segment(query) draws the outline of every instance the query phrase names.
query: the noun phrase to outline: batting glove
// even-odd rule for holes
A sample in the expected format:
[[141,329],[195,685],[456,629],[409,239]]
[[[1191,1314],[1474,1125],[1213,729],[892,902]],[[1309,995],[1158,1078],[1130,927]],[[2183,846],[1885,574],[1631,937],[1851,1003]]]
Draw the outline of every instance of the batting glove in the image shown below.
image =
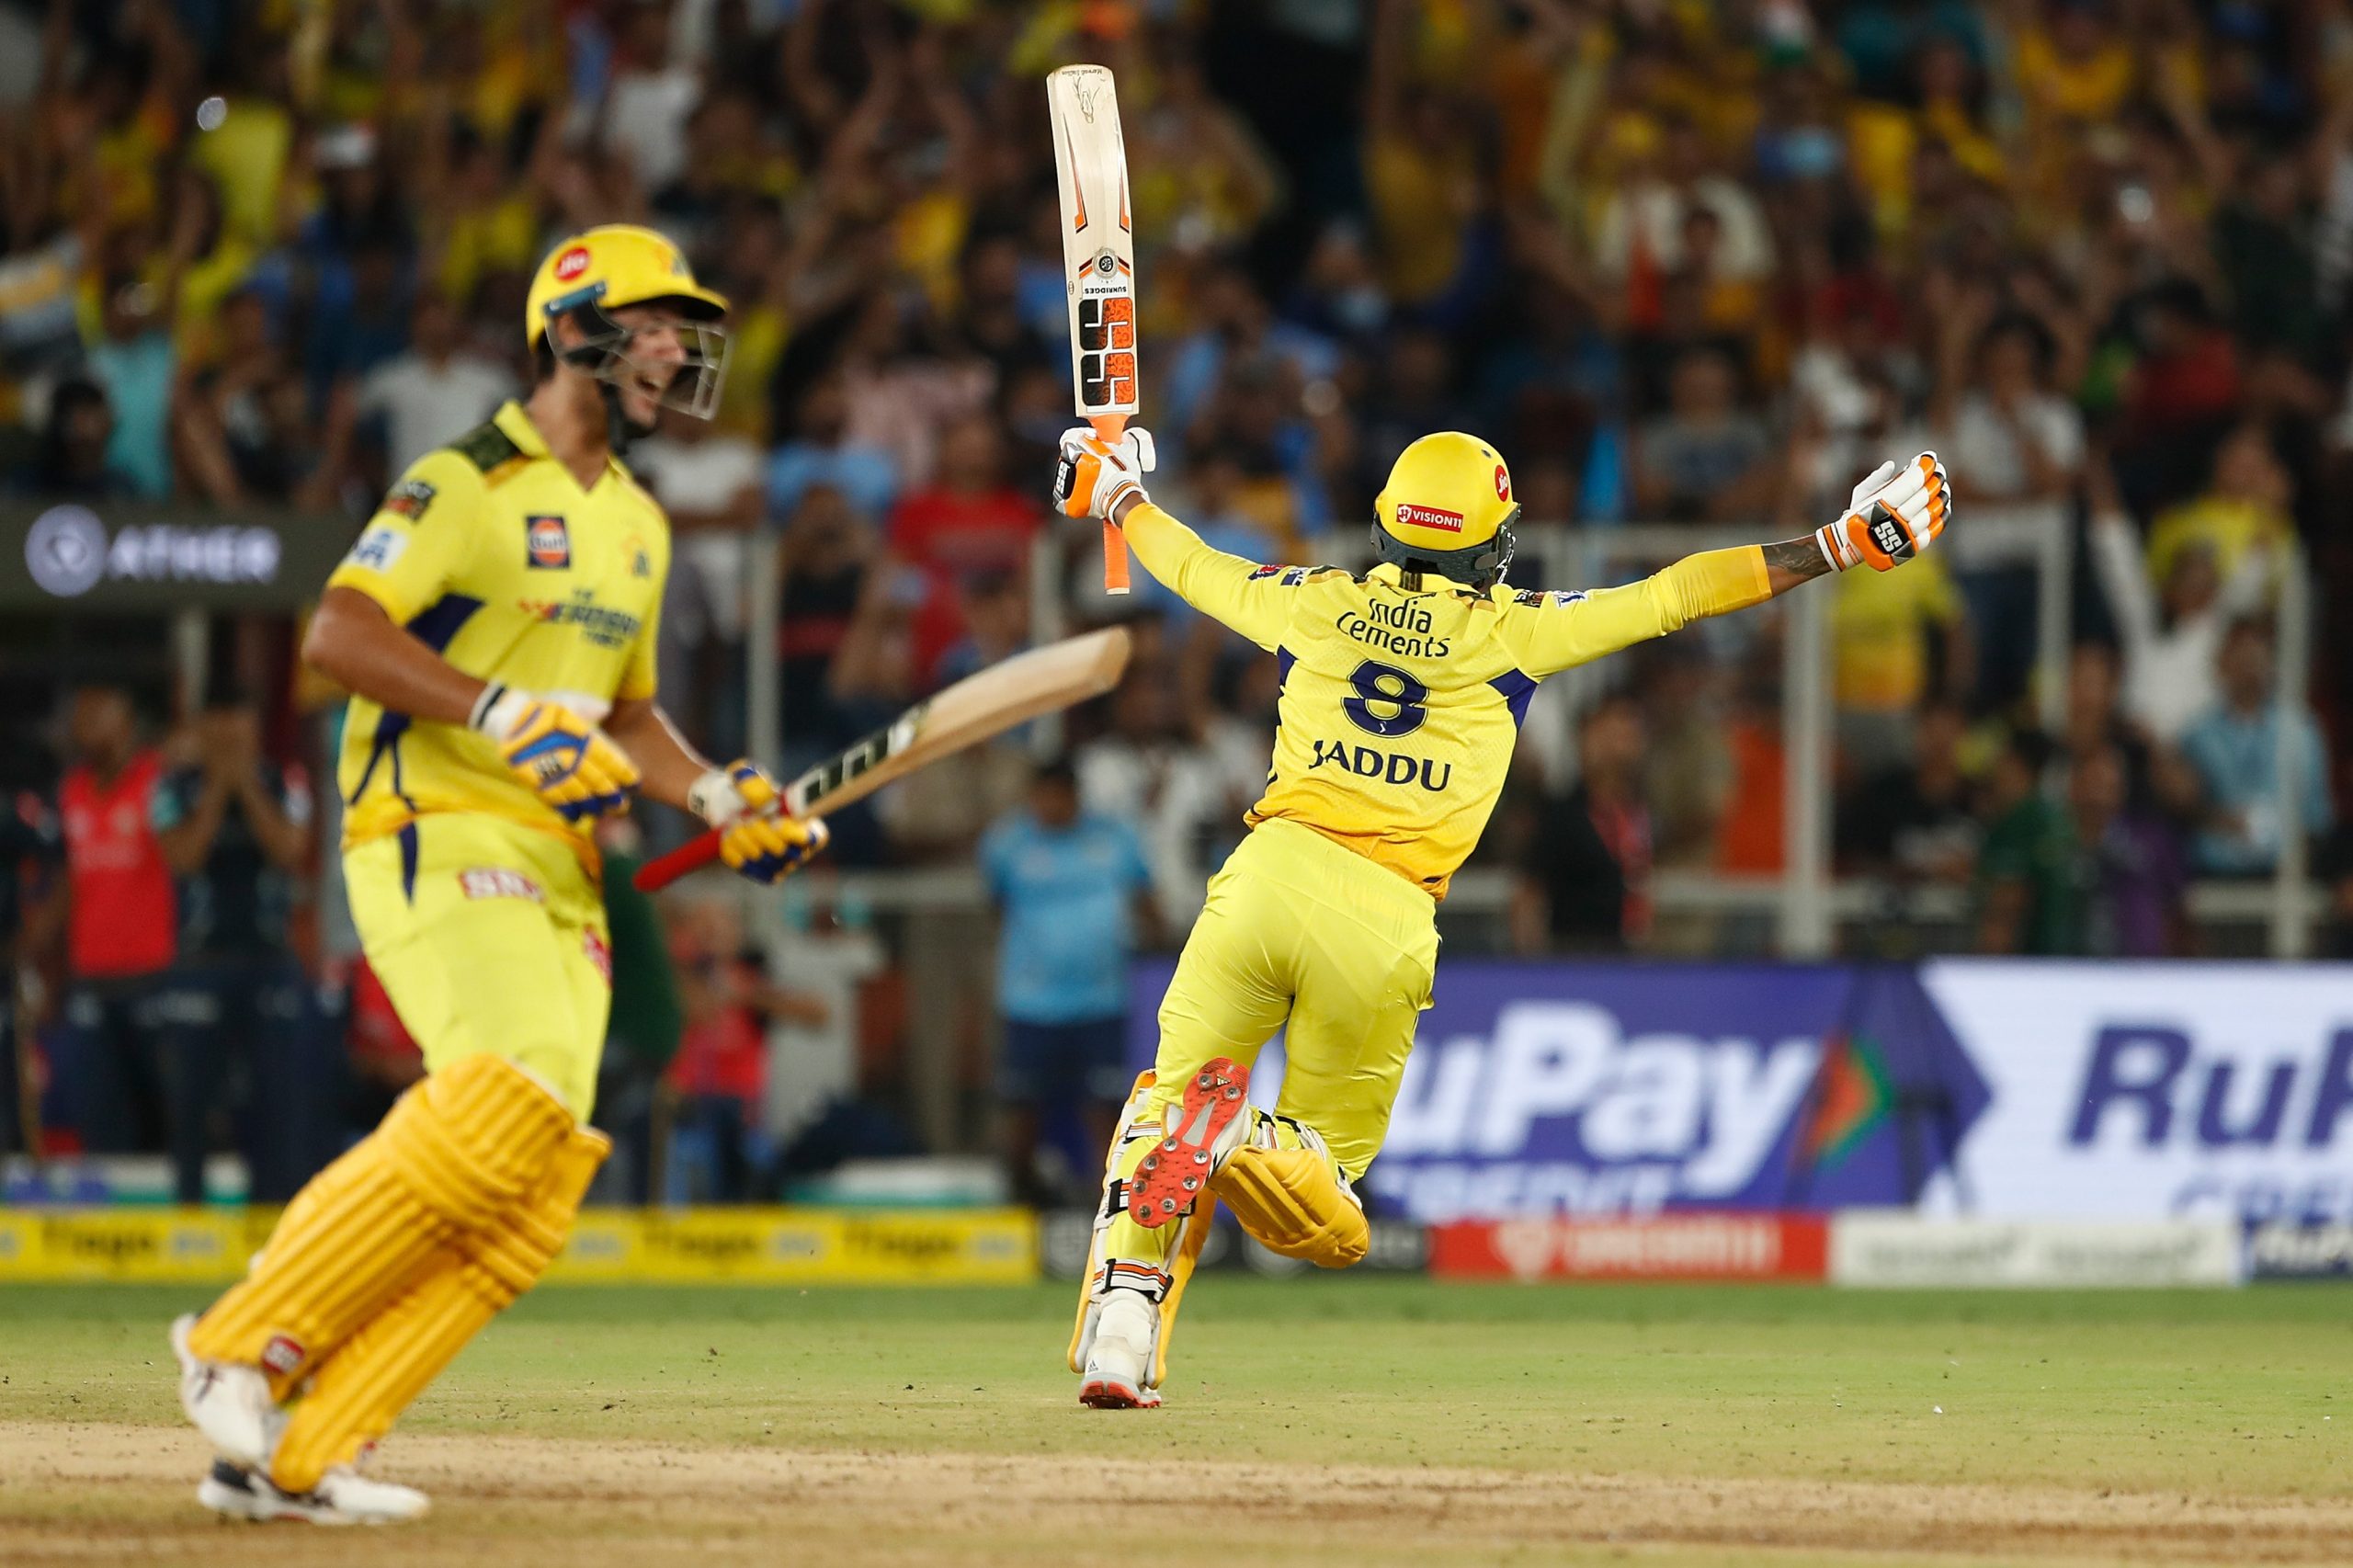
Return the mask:
[[749,760],[739,760],[727,767],[704,773],[688,790],[688,804],[710,826],[721,831],[721,856],[725,864],[749,879],[767,885],[778,882],[820,853],[830,840],[830,831],[821,818],[796,819],[785,812],[780,787],[766,769]]
[[1850,495],[1850,514],[1817,530],[1817,540],[1830,564],[1841,572],[1865,562],[1879,571],[1888,571],[1928,548],[1948,524],[1953,508],[1949,481],[1935,452],[1922,452],[1904,465],[1890,460],[1863,480]]
[[515,775],[567,821],[577,822],[627,811],[641,775],[630,758],[596,725],[573,710],[553,700],[492,682],[478,699],[470,720],[471,727],[493,739]]
[[1130,494],[1147,500],[1140,477],[1153,470],[1155,457],[1154,440],[1147,430],[1131,426],[1115,442],[1107,442],[1083,426],[1064,431],[1060,443],[1060,457],[1052,490],[1053,504],[1067,517],[1111,519],[1117,507]]

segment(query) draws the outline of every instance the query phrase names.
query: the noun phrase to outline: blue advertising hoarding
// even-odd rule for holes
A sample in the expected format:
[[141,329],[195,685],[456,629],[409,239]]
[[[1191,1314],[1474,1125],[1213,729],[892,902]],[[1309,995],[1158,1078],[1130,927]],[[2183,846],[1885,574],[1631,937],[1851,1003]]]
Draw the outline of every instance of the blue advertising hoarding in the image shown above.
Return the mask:
[[[1540,1215],[1908,1207],[2009,1218],[2353,1221],[2353,966],[1940,960],[1915,967],[1472,960],[1442,963],[1382,1152],[1365,1185],[1381,1210],[1424,1221]],[[1164,959],[1134,968],[1130,1051],[1144,1066],[1156,1046],[1154,1011],[1173,965]],[[1271,1103],[1279,1085],[1279,1041],[1263,1057],[1253,1096]]]

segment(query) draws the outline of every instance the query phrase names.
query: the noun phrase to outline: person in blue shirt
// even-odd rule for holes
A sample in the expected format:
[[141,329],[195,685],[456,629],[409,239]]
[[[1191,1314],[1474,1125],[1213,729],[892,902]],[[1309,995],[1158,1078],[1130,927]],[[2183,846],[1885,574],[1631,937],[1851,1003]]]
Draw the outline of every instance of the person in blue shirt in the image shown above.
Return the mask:
[[[2200,869],[2225,876],[2263,875],[2276,865],[2283,837],[2282,802],[2300,814],[2308,837],[2325,835],[2333,820],[2324,743],[2309,711],[2283,714],[2275,688],[2273,646],[2269,626],[2257,618],[2233,624],[2218,655],[2222,698],[2184,733],[2180,747],[2202,786],[2204,810],[2193,847]],[[2281,723],[2289,725],[2289,775],[2283,793],[2279,741]]]
[[1001,919],[997,987],[1005,1037],[997,1084],[1005,1115],[1005,1152],[1017,1198],[1034,1203],[1051,1197],[1036,1168],[1040,1142],[1049,1126],[1076,1119],[1085,1151],[1108,1145],[1131,1082],[1124,1052],[1130,955],[1160,938],[1144,846],[1136,831],[1123,821],[1082,810],[1074,768],[1066,758],[1045,763],[1033,777],[1027,804],[995,822],[979,846],[983,879]]

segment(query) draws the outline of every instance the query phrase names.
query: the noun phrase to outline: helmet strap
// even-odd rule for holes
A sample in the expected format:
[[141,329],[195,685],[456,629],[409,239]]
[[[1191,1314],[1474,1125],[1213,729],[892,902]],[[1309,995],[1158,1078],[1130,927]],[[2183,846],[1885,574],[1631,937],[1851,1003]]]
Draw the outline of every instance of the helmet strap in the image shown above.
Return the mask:
[[615,458],[625,458],[634,437],[641,432],[624,414],[619,387],[608,381],[599,381],[598,386],[599,396],[605,407],[608,452]]
[[1516,523],[1522,510],[1516,505],[1498,525],[1495,534],[1485,543],[1454,551],[1436,551],[1418,550],[1393,536],[1377,519],[1370,528],[1376,557],[1401,569],[1401,585],[1411,591],[1420,591],[1422,573],[1430,572],[1484,592],[1504,580],[1516,551]]

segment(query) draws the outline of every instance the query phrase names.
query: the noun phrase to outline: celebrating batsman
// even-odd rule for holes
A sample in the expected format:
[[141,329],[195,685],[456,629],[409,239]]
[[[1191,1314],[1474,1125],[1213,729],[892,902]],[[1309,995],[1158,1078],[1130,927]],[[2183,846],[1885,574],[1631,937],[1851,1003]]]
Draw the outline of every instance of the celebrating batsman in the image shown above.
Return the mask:
[[[1890,571],[1932,543],[1950,517],[1950,491],[1935,453],[1885,464],[1854,489],[1848,513],[1807,538],[1693,555],[1637,584],[1581,593],[1506,589],[1519,508],[1500,455],[1474,436],[1443,431],[1407,447],[1377,499],[1372,572],[1258,564],[1215,551],[1145,495],[1151,437],[1136,428],[1113,444],[1076,428],[1064,435],[1053,494],[1066,515],[1117,522],[1137,560],[1183,599],[1276,655],[1281,678],[1274,767],[1245,837],[1216,876],[1162,1004],[1156,1066],[1139,1079],[1112,1146],[1069,1359],[1086,1405],[1124,1409],[1158,1405],[1171,1327],[1215,1197],[1232,1208],[1245,1231],[1279,1254],[1339,1268],[1365,1256],[1369,1227],[1353,1187],[1381,1146],[1420,1011],[1429,1006],[1436,950],[1435,908],[1495,806],[1531,694],[1544,676],[1859,564]],[[1286,1029],[1288,1069],[1272,1114],[1246,1104],[1247,1075],[1261,1045]]]
[[296,1196],[244,1281],[172,1330],[184,1405],[220,1455],[199,1495],[229,1516],[367,1523],[422,1514],[423,1494],[361,1475],[357,1461],[471,1338],[547,1268],[609,1142],[587,1126],[610,999],[609,951],[593,826],[639,793],[693,810],[723,833],[722,858],[747,877],[773,882],[825,845],[824,825],[781,815],[776,781],[755,763],[716,768],[681,742],[654,699],[656,620],[671,552],[666,517],[620,460],[665,406],[709,418],[724,376],[723,298],[698,284],[677,249],[653,230],[615,224],[588,230],[555,247],[530,286],[524,324],[540,378],[529,398],[409,469],[331,579],[305,645],[305,658],[353,691],[339,765],[349,902],[369,960],[423,1051],[428,1073],[378,1128]]

